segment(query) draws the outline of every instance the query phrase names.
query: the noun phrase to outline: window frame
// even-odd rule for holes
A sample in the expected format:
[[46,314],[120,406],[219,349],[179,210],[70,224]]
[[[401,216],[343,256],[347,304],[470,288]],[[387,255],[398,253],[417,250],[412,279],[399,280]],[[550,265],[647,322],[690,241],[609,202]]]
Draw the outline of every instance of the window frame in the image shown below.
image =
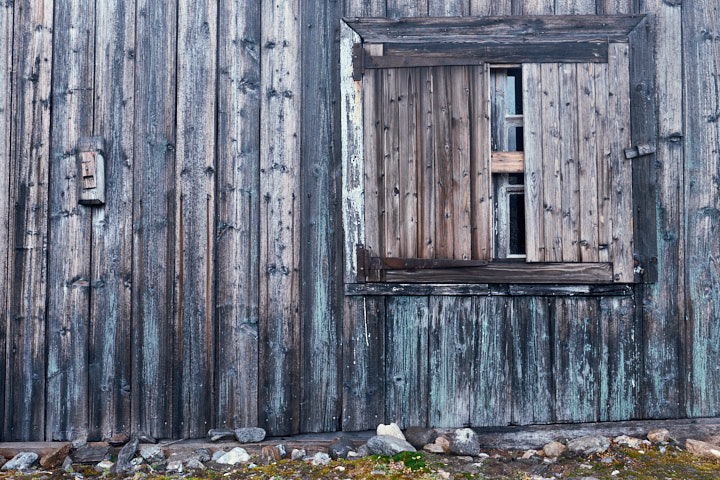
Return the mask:
[[[637,87],[630,90],[632,147],[627,159],[640,150],[647,154],[634,157],[633,164],[633,191],[635,275],[633,283],[657,281],[657,270],[654,177],[654,146],[656,142],[652,54],[652,34],[648,15],[576,16],[559,16],[417,18],[396,20],[380,18],[344,18],[341,23],[341,102],[344,250],[344,278],[346,294],[353,295],[397,292],[400,284],[407,291],[426,291],[440,284],[454,284],[444,292],[463,291],[488,285],[508,291],[513,284],[533,284],[550,292],[570,290],[576,294],[587,294],[591,291],[608,291],[627,292],[620,283],[613,283],[611,267],[609,274],[603,270],[603,264],[577,263],[527,263],[494,261],[484,266],[474,266],[462,275],[455,269],[407,269],[393,272],[388,280],[363,287],[363,258],[358,247],[364,244],[365,225],[362,78],[364,69],[437,65],[441,56],[443,65],[499,64],[607,61],[609,42],[630,42],[630,84]],[[409,56],[403,55],[403,51],[414,52]]]

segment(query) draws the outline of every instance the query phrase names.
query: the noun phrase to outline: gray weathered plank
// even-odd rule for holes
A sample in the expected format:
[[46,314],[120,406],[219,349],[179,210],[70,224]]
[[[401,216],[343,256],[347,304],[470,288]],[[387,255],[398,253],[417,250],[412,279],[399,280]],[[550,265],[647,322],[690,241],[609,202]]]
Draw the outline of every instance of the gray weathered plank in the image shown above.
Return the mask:
[[399,188],[399,214],[400,242],[398,251],[400,256],[411,258],[417,257],[418,228],[417,155],[418,146],[417,135],[417,82],[420,77],[421,69],[402,68],[397,71],[396,79],[398,91],[397,101],[399,120],[398,129],[399,145],[398,158]]
[[387,256],[399,256],[401,245],[401,236],[403,230],[400,224],[400,151],[399,111],[398,102],[399,94],[397,77],[402,69],[384,69],[381,74],[382,89],[379,93],[382,99],[380,104],[384,126],[382,160],[383,166],[382,175],[384,182],[383,218],[384,222],[383,235],[384,243],[383,254]]
[[130,426],[131,339],[132,317],[131,289],[132,275],[132,223],[134,146],[133,137],[133,123],[125,120],[133,117],[135,110],[134,83],[135,55],[135,6],[116,0],[96,3],[94,106],[93,131],[105,138],[106,203],[103,208],[92,208],[92,246],[90,316],[88,352],[89,439],[104,439],[128,430]]
[[402,428],[426,425],[428,416],[428,369],[430,353],[428,349],[429,335],[429,297],[419,296],[405,297],[397,296],[386,299],[385,343],[386,347],[384,376],[385,382],[385,412],[387,420],[395,422]]
[[48,254],[48,272],[47,351],[48,359],[46,392],[46,416],[45,435],[48,440],[77,439],[88,435],[88,396],[87,353],[89,319],[91,247],[90,236],[92,213],[90,208],[78,204],[78,171],[76,156],[79,137],[91,136],[93,127],[94,35],[94,3],[89,1],[77,2],[57,0],[53,32],[53,93],[51,153],[49,196],[49,222],[50,238]]
[[264,0],[262,4],[261,59],[260,190],[262,198],[260,212],[260,301],[259,336],[261,424],[273,435],[298,433],[300,419],[300,324],[299,319],[300,297],[300,221],[301,215],[300,186],[302,69],[297,60],[302,53],[299,3],[276,0]]
[[364,206],[365,246],[370,250],[379,254],[383,253],[380,246],[384,244],[384,228],[380,227],[384,224],[384,165],[383,148],[384,128],[381,105],[382,99],[378,89],[381,84],[383,72],[382,70],[366,71],[362,81],[363,123],[364,155]]
[[387,16],[390,18],[397,19],[407,17],[420,17],[428,15],[428,0],[386,0],[387,8]]
[[244,0],[222,0],[218,7],[218,84],[217,143],[216,254],[215,267],[216,275],[217,369],[215,376],[217,394],[214,426],[231,428],[258,425],[258,340],[259,288],[258,281],[260,195],[259,190],[260,54],[260,18],[255,3]]
[[537,64],[524,64],[522,68],[523,94],[525,169],[524,179],[525,191],[525,220],[526,232],[535,232],[526,235],[526,261],[531,262],[545,262],[545,245],[543,225],[544,208],[543,203],[543,144],[541,67]]
[[562,261],[562,233],[561,200],[562,184],[560,174],[561,163],[560,154],[559,106],[560,98],[560,92],[558,64],[543,64],[540,68],[542,78],[541,82],[542,94],[541,102],[542,114],[542,165],[543,173],[542,194],[543,214],[542,218],[545,250],[544,258],[545,262]]
[[436,189],[435,175],[436,167],[435,157],[434,114],[435,109],[434,100],[434,77],[435,68],[422,68],[420,72],[418,111],[419,110],[418,130],[420,134],[418,152],[418,244],[418,255],[422,258],[435,258],[436,239],[435,235],[436,215],[435,217]]
[[139,366],[133,373],[131,382],[132,428],[160,438],[172,436],[173,402],[177,401],[173,383],[173,369],[181,370],[172,354],[173,317],[175,253],[174,248],[175,204],[174,200],[176,132],[175,114],[176,84],[176,4],[138,0],[136,6],[135,94],[133,218],[134,229],[133,248],[133,364]]
[[435,153],[435,237],[435,253],[437,258],[454,258],[453,221],[454,217],[452,181],[453,177],[452,160],[452,128],[451,119],[452,97],[452,88],[449,77],[450,69],[443,67],[433,67],[433,102]]
[[613,224],[612,213],[612,177],[613,173],[611,155],[611,127],[612,123],[609,117],[609,89],[608,66],[604,64],[594,69],[595,100],[597,169],[597,183],[598,259],[604,262],[610,261],[611,255],[612,231]]
[[452,180],[451,184],[452,192],[453,230],[453,258],[460,259],[470,259],[472,255],[471,206],[471,161],[470,157],[471,149],[470,120],[470,91],[469,66],[455,66],[449,68],[450,80],[452,93],[451,108],[452,150]]
[[580,261],[580,213],[580,198],[581,194],[578,175],[578,164],[587,160],[579,156],[578,144],[584,140],[578,136],[578,128],[581,123],[579,116],[580,104],[578,100],[579,94],[575,94],[577,87],[577,75],[579,70],[587,65],[561,64],[559,68],[560,87],[562,99],[559,104],[561,171],[562,190],[561,194],[562,262],[575,262]]
[[472,259],[487,260],[493,258],[493,205],[490,142],[490,130],[489,65],[470,68],[470,80],[471,96],[470,101],[471,129],[470,136],[471,140],[470,149],[471,214]]
[[428,426],[447,427],[463,426],[470,423],[472,411],[472,375],[468,375],[475,360],[475,316],[472,297],[430,297],[430,335],[429,348],[430,354],[429,367]]

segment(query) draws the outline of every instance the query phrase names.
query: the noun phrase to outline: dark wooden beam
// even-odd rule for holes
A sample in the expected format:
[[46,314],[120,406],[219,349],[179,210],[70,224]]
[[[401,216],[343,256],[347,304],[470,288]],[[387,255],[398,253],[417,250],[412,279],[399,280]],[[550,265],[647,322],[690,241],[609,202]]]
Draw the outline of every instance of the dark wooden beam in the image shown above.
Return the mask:
[[441,66],[460,66],[473,65],[471,66],[483,65],[484,61],[481,59],[467,56],[453,57],[446,56],[436,57],[413,56],[401,55],[388,55],[376,56],[364,55],[364,69],[403,68]]
[[374,283],[367,283],[345,284],[345,294],[349,296],[462,296],[474,295],[497,296],[611,296],[628,296],[633,294],[632,286],[627,284],[575,285],[538,284],[422,284]]

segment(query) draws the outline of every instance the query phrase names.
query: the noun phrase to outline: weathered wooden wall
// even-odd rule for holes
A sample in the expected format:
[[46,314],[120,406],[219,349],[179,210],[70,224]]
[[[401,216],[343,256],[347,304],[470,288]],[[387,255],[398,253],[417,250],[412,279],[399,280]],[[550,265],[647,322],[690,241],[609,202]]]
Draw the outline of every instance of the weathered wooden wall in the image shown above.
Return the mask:
[[[491,425],[720,415],[720,304],[718,272],[720,208],[717,177],[720,166],[720,90],[720,7],[712,0],[429,0],[263,1],[261,7],[249,0],[136,1],[0,0],[0,297],[0,439],[102,438],[120,431],[143,431],[159,437],[196,437],[217,426],[262,425],[275,434],[374,427],[379,421],[439,425]],[[657,194],[658,281],[624,297],[450,296],[345,297],[343,293],[339,68],[339,29],[341,16],[383,16],[631,13],[653,14],[655,77],[635,88],[655,98],[658,107]],[[100,208],[77,205],[74,154],[79,136],[102,135],[107,143],[107,204]]]

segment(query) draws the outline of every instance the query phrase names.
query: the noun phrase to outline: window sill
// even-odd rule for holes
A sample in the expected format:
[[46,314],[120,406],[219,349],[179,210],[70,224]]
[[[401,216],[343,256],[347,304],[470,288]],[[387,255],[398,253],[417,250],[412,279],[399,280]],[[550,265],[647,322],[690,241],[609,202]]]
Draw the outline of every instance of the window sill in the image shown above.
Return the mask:
[[395,283],[374,283],[357,283],[345,284],[345,296],[352,296],[462,296],[471,295],[494,296],[629,296],[633,294],[633,284],[577,284],[573,285],[545,284],[462,284],[425,283],[421,284]]

